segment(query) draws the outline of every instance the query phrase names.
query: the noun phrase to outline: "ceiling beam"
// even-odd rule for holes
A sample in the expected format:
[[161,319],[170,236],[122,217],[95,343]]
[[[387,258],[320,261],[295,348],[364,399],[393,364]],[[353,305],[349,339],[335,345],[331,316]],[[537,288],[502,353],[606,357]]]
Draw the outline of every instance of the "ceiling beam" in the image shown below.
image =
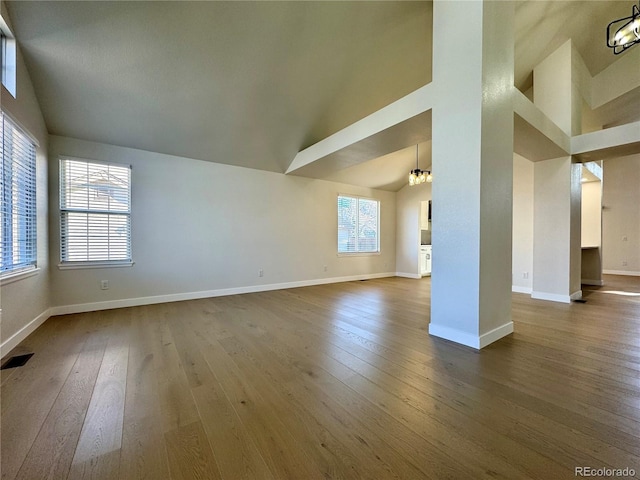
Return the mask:
[[433,104],[433,91],[432,84],[428,84],[319,142],[299,152],[285,173],[320,178],[326,174],[362,163],[411,145],[430,140],[431,136],[431,111]]

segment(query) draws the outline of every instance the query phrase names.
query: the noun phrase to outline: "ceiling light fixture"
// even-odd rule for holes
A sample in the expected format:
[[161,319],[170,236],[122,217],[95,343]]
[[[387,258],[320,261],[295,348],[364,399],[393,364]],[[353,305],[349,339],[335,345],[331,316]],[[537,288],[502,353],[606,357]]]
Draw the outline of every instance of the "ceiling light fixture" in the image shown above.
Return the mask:
[[411,170],[409,177],[409,185],[411,186],[416,185],[427,182],[428,183],[432,183],[433,177],[430,171],[424,171],[419,169],[418,162],[418,145],[416,145],[416,169]]
[[621,19],[615,20],[607,26],[607,46],[613,49],[613,53],[617,55],[621,53],[635,44],[640,42],[640,1],[638,6],[633,5],[632,10],[632,15]]

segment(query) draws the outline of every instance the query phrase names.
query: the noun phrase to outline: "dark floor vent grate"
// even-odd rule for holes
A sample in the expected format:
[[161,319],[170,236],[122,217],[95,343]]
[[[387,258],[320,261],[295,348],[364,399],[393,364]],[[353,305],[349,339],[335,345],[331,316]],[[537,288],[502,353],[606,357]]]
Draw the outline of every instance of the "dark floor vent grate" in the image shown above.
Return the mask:
[[574,299],[576,300],[572,300],[576,303],[585,303],[588,301],[584,299]]
[[27,362],[35,353],[30,353],[28,354],[20,355],[9,358],[0,368],[1,370],[7,369],[24,366]]

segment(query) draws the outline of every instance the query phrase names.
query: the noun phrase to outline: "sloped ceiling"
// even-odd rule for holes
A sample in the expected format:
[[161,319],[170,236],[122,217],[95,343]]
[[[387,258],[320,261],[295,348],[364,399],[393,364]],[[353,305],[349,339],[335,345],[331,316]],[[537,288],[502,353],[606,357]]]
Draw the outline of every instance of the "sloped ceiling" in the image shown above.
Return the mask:
[[606,27],[613,20],[631,15],[633,1],[595,0],[573,1],[551,0],[537,1],[520,1],[516,5],[515,39],[516,43],[515,58],[515,83],[521,90],[525,90],[530,86],[532,69],[570,38],[582,56],[592,76],[596,75],[614,62],[617,58],[606,45]]
[[297,152],[430,81],[430,3],[416,2],[10,2],[8,6],[50,133],[227,164],[284,172]]
[[[12,1],[7,6],[50,133],[203,160],[284,173],[297,152],[430,82],[432,3],[428,1],[341,1],[337,2],[289,1],[278,2],[166,1],[108,2]],[[530,85],[532,68],[567,39],[572,37],[592,74],[596,74],[616,59],[604,45],[604,31],[609,20],[629,15],[633,1],[545,1],[529,0],[516,3],[515,80],[523,91]],[[335,180],[393,190],[401,187],[412,157],[408,149],[331,176]]]

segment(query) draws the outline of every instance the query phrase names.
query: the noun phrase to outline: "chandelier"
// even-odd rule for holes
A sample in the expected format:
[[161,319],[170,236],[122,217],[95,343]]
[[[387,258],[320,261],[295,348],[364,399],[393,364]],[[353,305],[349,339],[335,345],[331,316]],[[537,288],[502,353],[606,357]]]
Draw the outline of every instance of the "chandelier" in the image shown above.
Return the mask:
[[409,185],[411,186],[421,184],[426,182],[431,184],[433,177],[430,171],[424,171],[419,169],[418,162],[418,145],[416,145],[416,168],[410,171],[409,180]]
[[635,44],[640,42],[640,7],[633,4],[631,16],[612,21],[607,27],[607,46],[613,49],[613,53],[617,55],[621,53]]

